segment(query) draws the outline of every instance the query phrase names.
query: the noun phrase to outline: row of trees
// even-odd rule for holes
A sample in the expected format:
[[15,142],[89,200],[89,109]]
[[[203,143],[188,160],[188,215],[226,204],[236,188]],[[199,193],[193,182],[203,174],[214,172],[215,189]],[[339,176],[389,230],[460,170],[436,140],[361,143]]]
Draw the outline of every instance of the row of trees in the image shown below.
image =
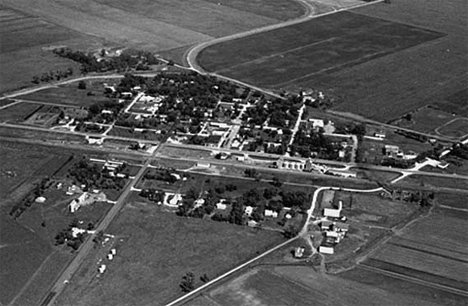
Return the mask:
[[[117,177],[115,176],[111,176],[109,171],[96,164],[89,162],[84,156],[80,161],[76,162],[69,170],[68,176],[72,178],[77,182],[86,186],[84,191],[91,189],[115,189],[119,190],[123,188],[126,182],[124,178]],[[122,172],[126,168],[126,164],[124,163],[116,169],[116,173]]]
[[29,207],[31,207],[37,198],[42,196],[47,188],[49,188],[52,183],[49,177],[44,177],[39,183],[35,184],[33,190],[28,193],[22,200],[11,208],[9,215],[15,219],[19,218]]
[[60,81],[60,80],[68,77],[73,75],[73,68],[69,67],[71,68],[69,68],[65,70],[51,70],[48,72],[46,72],[39,76],[33,76],[31,82],[35,84],[38,84],[42,82]]

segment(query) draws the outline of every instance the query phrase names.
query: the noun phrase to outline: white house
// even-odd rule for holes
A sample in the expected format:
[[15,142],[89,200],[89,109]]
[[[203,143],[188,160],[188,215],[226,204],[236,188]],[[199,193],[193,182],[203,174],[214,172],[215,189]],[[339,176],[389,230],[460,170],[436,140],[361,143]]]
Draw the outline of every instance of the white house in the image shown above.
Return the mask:
[[75,212],[89,199],[90,195],[86,192],[84,192],[77,198],[71,201],[71,202],[69,205],[70,210],[73,214]]
[[325,208],[324,211],[324,216],[327,217],[335,218],[339,218],[342,210],[336,209]]
[[253,207],[249,206],[246,206],[244,212],[247,216],[251,216],[251,215],[253,211]]
[[101,275],[102,274],[104,273],[106,269],[106,265],[104,264],[103,264],[98,267],[98,271]]
[[277,218],[278,216],[278,212],[271,210],[265,210],[264,214],[265,214],[266,217],[270,217]]
[[217,203],[216,206],[217,209],[221,210],[225,210],[227,207],[227,205],[222,203]]
[[319,246],[319,252],[323,254],[334,254],[334,250],[333,246],[329,246],[321,245],[323,246]]

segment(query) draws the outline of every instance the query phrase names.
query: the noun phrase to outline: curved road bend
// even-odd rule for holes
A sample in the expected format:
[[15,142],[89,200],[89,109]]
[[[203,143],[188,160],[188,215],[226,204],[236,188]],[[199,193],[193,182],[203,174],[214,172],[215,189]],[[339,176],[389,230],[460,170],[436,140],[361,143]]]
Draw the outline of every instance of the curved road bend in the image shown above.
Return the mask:
[[181,305],[189,299],[194,297],[202,291],[215,284],[236,272],[273,252],[290,243],[306,233],[310,219],[315,208],[318,197],[321,191],[326,190],[341,190],[355,192],[359,192],[370,193],[380,191],[384,188],[379,188],[366,190],[352,189],[335,187],[329,186],[331,187],[320,187],[316,189],[313,195],[311,206],[307,212],[307,216],[308,215],[303,227],[297,236],[286,241],[272,248],[250,260],[225,273],[218,277],[208,282],[192,291],[169,303],[165,306],[170,306]]
[[[312,19],[340,12],[381,2],[384,0],[377,0],[339,9],[334,11],[315,15],[315,8],[308,0],[297,0],[306,7],[307,13],[297,19],[289,20],[284,22],[250,30],[248,31],[214,39],[209,41],[200,43],[189,50],[186,57],[186,60],[191,69],[201,74],[207,74],[238,82],[238,80],[234,80],[230,78],[219,75],[215,73],[210,73],[206,71],[197,63],[196,59],[199,53],[204,49],[210,46],[220,43],[244,37],[277,29],[301,23],[305,22]],[[245,83],[243,84],[254,88],[256,87]]]

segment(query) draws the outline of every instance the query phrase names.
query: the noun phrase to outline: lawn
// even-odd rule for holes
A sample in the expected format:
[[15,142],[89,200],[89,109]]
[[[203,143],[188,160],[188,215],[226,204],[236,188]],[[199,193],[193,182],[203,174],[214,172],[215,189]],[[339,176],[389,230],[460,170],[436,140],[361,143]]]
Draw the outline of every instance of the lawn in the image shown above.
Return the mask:
[[201,284],[199,277],[205,273],[212,278],[230,269],[283,240],[280,233],[254,230],[250,228],[205,220],[179,217],[173,214],[162,212],[153,205],[135,203],[127,205],[107,231],[120,237],[117,247],[117,255],[113,262],[108,262],[108,270],[101,278],[95,278],[95,262],[98,258],[91,254],[78,272],[81,277],[73,280],[71,284],[59,298],[58,305],[120,305],[135,304],[142,305],[150,303],[157,305],[163,305],[182,294],[179,285],[182,277],[188,272],[194,273],[197,287]]
[[436,131],[445,136],[459,138],[468,135],[468,118],[457,118],[438,128]]
[[462,179],[457,179],[456,177],[452,178],[440,177],[421,175],[412,175],[405,178],[397,183],[399,185],[403,185],[407,184],[411,185],[422,186],[437,188],[437,187],[448,188],[464,190],[468,190],[468,180]]

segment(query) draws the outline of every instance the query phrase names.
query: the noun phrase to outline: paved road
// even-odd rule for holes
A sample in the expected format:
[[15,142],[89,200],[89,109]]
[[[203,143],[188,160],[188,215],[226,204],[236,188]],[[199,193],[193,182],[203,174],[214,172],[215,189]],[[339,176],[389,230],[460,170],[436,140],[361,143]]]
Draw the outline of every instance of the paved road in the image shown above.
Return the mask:
[[[104,232],[125,204],[128,196],[137,183],[141,178],[146,170],[153,160],[157,153],[169,136],[175,126],[175,123],[166,135],[166,138],[161,143],[150,158],[147,159],[143,166],[125,188],[115,204],[101,221],[95,230],[96,233],[101,231]],[[64,289],[66,285],[65,282],[71,279],[84,261],[86,257],[93,248],[95,243],[93,241],[96,234],[91,234],[80,247],[74,259],[73,260],[57,280],[51,291],[49,291],[55,295],[48,301],[47,305],[53,305],[56,299]]]

